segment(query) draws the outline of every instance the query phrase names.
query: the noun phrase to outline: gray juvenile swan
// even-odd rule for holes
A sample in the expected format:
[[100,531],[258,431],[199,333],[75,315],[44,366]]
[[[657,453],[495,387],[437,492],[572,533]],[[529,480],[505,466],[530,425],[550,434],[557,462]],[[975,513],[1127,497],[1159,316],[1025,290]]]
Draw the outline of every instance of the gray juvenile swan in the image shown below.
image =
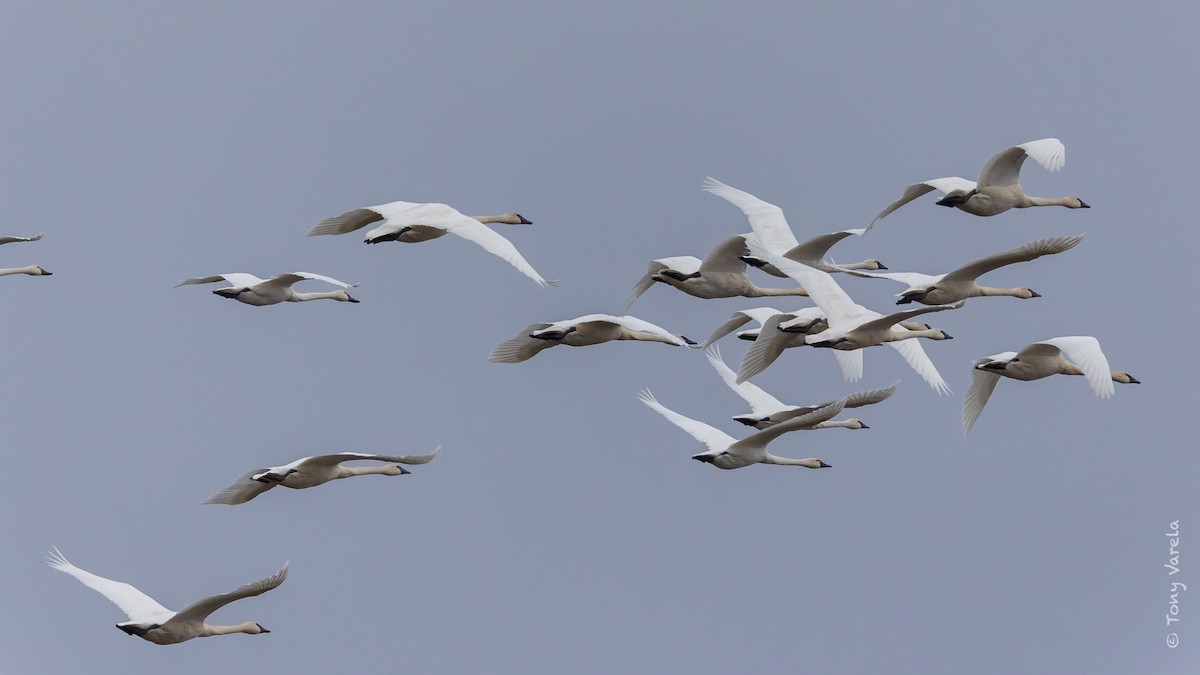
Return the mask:
[[1041,239],[1017,248],[980,259],[942,275],[930,275],[898,272],[878,273],[849,272],[855,276],[889,279],[907,284],[908,288],[897,296],[901,297],[896,304],[905,304],[916,302],[927,305],[942,305],[954,303],[971,297],[992,296],[1009,296],[1025,299],[1042,297],[1028,287],[1002,288],[981,286],[976,281],[977,277],[1001,267],[1016,263],[1030,261],[1045,255],[1057,254],[1073,248],[1083,239],[1083,235],[1069,237],[1064,236]]
[[901,197],[883,210],[871,222],[868,228],[905,204],[935,189],[945,193],[945,197],[936,203],[940,206],[956,207],[977,216],[993,216],[1013,208],[1024,208],[1038,206],[1061,206],[1074,209],[1091,207],[1076,196],[1053,198],[1032,197],[1025,194],[1018,182],[1020,169],[1026,157],[1030,157],[1048,171],[1055,172],[1065,165],[1065,147],[1057,138],[1046,138],[1013,146],[991,158],[982,169],[977,183],[960,177],[951,177],[927,180],[909,186]]
[[722,469],[736,469],[758,463],[795,466],[810,468],[830,468],[828,464],[817,458],[797,459],[781,457],[768,453],[766,445],[779,436],[790,431],[807,428],[830,419],[839,413],[843,407],[842,400],[813,412],[773,426],[738,440],[709,425],[687,417],[673,411],[660,404],[648,389],[639,393],[639,400],[662,415],[696,439],[709,447],[708,451],[694,455],[692,458]]
[[651,260],[647,272],[634,287],[632,294],[625,306],[625,310],[656,282],[664,283],[690,295],[704,299],[734,297],[807,296],[803,288],[764,288],[751,283],[746,274],[747,261],[743,258],[747,255],[745,235],[736,235],[725,240],[712,249],[703,261],[690,256],[681,256]]
[[[429,463],[441,449],[440,445],[429,454],[396,456],[349,452],[307,457],[279,466],[255,469],[247,473],[232,484],[206,500],[203,504],[242,504],[277,486],[298,489],[310,488],[335,480],[357,476],[374,474],[392,476],[410,474],[400,464],[416,465]],[[343,466],[342,462],[368,460],[388,463],[376,466]]]
[[354,303],[360,302],[344,291],[318,292],[307,293],[294,291],[291,285],[304,280],[317,280],[348,288],[354,288],[359,284],[348,284],[326,276],[304,272],[294,272],[275,276],[267,281],[246,273],[233,273],[185,279],[175,286],[212,283],[223,281],[229,282],[231,286],[214,290],[214,294],[254,306],[263,306],[277,304],[283,302],[296,302],[325,299]]
[[966,436],[980,415],[1001,376],[1024,381],[1037,380],[1057,374],[1085,376],[1089,384],[1098,397],[1109,398],[1114,394],[1113,382],[1128,384],[1141,384],[1138,380],[1124,371],[1110,371],[1108,362],[1097,340],[1090,336],[1067,336],[1044,340],[1027,345],[1018,352],[1005,352],[976,360],[973,365],[971,386],[964,400],[963,408],[962,431]]
[[568,320],[551,323],[535,323],[523,329],[519,335],[498,345],[491,353],[488,360],[497,363],[517,363],[527,360],[543,350],[559,344],[577,347],[595,345],[614,340],[632,340],[658,342],[676,346],[684,346],[696,343],[681,336],[674,335],[656,325],[632,316],[617,316],[602,314],[591,314]]
[[530,265],[511,242],[485,225],[484,223],[533,224],[516,212],[493,216],[470,217],[443,203],[414,203],[396,201],[386,204],[355,209],[337,216],[325,219],[306,234],[310,236],[347,233],[381,221],[380,225],[367,232],[364,239],[367,244],[389,241],[412,243],[427,241],[451,233],[473,242],[509,263],[541,286],[557,285],[556,281],[546,280]]
[[232,626],[210,625],[204,622],[208,616],[225,605],[244,598],[260,595],[277,587],[287,578],[288,563],[274,575],[265,579],[240,586],[230,592],[203,598],[176,612],[167,609],[150,597],[129,584],[104,578],[74,566],[55,548],[48,554],[46,562],[53,568],[70,575],[107,598],[126,614],[129,620],[115,625],[124,632],[160,645],[173,644],[196,638],[237,633],[258,634],[271,632],[252,620]]

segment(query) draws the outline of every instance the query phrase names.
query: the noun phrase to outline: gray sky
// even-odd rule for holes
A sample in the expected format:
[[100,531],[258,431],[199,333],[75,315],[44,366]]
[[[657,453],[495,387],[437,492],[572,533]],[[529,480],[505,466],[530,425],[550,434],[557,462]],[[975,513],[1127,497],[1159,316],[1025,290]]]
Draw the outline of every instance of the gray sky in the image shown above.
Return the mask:
[[[0,247],[0,266],[44,265],[54,277],[5,277],[5,502],[0,669],[6,672],[696,672],[1193,672],[1200,661],[1200,594],[1182,593],[1180,623],[1166,627],[1170,581],[1199,585],[1195,444],[1186,439],[1195,396],[1168,336],[1197,326],[1163,301],[1193,302],[1194,217],[1179,205],[1194,185],[1197,6],[1177,1],[1133,10],[1018,2],[980,14],[960,4],[799,6],[795,3],[619,3],[566,8],[557,3],[320,4],[9,3],[0,27],[6,123],[0,127],[4,234],[47,234],[41,242]],[[890,349],[869,349],[862,383],[845,383],[828,355],[790,352],[754,381],[786,402],[810,403],[902,380],[892,400],[857,413],[872,429],[789,434],[771,445],[779,455],[823,458],[833,470],[757,466],[727,473],[688,459],[703,447],[635,399],[646,386],[668,407],[742,437],[731,416],[745,411],[696,351],[633,343],[550,350],[521,365],[488,364],[489,350],[530,323],[618,310],[652,257],[704,254],[723,238],[749,229],[738,209],[698,188],[707,174],[782,206],[798,236],[863,226],[911,182],[953,174],[971,178],[995,151],[1049,135],[1067,144],[1067,167],[1054,175],[1029,163],[1021,181],[1031,195],[1081,195],[1092,210],[1027,209],[984,220],[920,199],[833,252],[839,261],[878,257],[895,270],[935,272],[1046,236],[1087,233],[1076,250],[992,274],[991,285],[1034,287],[1040,300],[984,299],[931,320],[958,339],[924,346],[957,395],[939,398]],[[363,246],[360,235],[303,237],[324,216],[394,200],[446,202],[471,215],[519,210],[534,226],[496,226],[557,289],[543,289],[465,240]],[[258,621],[273,631],[155,647],[112,628],[125,617],[102,597],[40,562],[52,544],[83,569],[133,584],[172,609],[293,565],[281,588],[220,610],[213,622]],[[1077,378],[1001,383],[969,438],[958,431],[971,360],[1051,336],[1096,335],[1112,364],[1146,382],[1101,401]],[[441,442],[443,455],[404,478],[357,478],[302,492],[277,490],[239,508],[200,504],[246,470],[325,452],[423,453]],[[298,269],[360,283],[358,305],[324,302],[254,308],[173,283],[185,277],[240,271],[265,276]],[[701,340],[736,310],[767,304],[790,310],[808,302],[696,299],[658,285],[632,307],[635,315]],[[842,283],[859,303],[886,311],[899,287],[852,278]],[[1181,572],[1168,577],[1168,523],[1181,523]],[[745,345],[727,338],[721,348],[736,367]]]

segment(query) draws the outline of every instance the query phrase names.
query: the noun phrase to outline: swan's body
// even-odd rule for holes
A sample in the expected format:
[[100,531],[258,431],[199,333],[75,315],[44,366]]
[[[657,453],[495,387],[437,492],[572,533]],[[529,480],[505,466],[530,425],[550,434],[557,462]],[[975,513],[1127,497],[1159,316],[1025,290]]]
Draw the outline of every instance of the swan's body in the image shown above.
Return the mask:
[[966,436],[980,415],[1001,376],[1024,381],[1036,380],[1058,374],[1085,376],[1097,397],[1108,398],[1114,394],[1113,382],[1139,384],[1138,380],[1127,373],[1111,370],[1096,338],[1088,336],[1068,336],[1049,339],[1027,345],[1018,352],[1005,352],[976,360],[973,365],[971,386],[964,400],[962,430]]
[[[722,360],[718,348],[714,346],[705,351],[710,363],[727,386],[751,406],[751,414],[733,416],[734,420],[746,425],[761,429],[807,414],[836,403],[831,401],[809,406],[787,405],[752,383],[738,383],[736,375]],[[899,382],[888,388],[856,393],[842,399],[844,409],[860,407],[880,402],[892,396]],[[809,428],[818,429],[834,428],[863,429],[870,427],[856,419],[823,421]]]
[[813,412],[770,427],[745,438],[738,440],[711,426],[675,412],[658,403],[649,390],[639,393],[639,400],[658,412],[699,441],[707,445],[708,451],[694,455],[693,459],[711,464],[722,469],[735,469],[758,463],[799,466],[810,468],[827,468],[831,466],[816,458],[794,459],[776,456],[767,452],[766,447],[769,442],[787,432],[810,427],[830,419],[839,413],[843,407],[841,401]]
[[11,243],[26,242],[32,242],[41,240],[44,234],[38,234],[31,237],[7,236],[0,236],[0,245]]
[[71,575],[87,586],[105,596],[127,615],[128,621],[116,624],[121,631],[160,645],[179,643],[193,638],[236,633],[258,634],[271,632],[255,622],[250,621],[230,626],[210,625],[204,622],[210,614],[230,603],[240,599],[259,595],[277,587],[287,578],[288,563],[274,575],[263,580],[243,585],[230,592],[201,599],[176,612],[169,610],[131,585],[101,577],[81,569],[68,562],[56,548],[48,556],[47,563],[55,569]]
[[685,338],[674,335],[658,326],[632,316],[617,316],[602,314],[591,314],[568,320],[551,323],[535,323],[527,327],[517,336],[498,345],[489,356],[489,361],[499,363],[515,363],[525,361],[545,349],[561,344],[577,347],[595,345],[614,340],[632,340],[658,342],[676,346],[685,346],[693,343]]
[[[828,273],[783,257],[774,251],[768,241],[778,241],[782,232],[791,232],[781,209],[752,195],[709,178],[704,185],[704,189],[733,203],[746,214],[756,237],[746,239],[751,253],[771,263],[797,281],[826,315],[829,326],[828,330],[806,336],[805,341],[809,345],[833,347],[840,350],[856,350],[875,344],[885,344],[897,350],[913,368],[940,394],[949,393],[949,388],[918,342],[908,338],[921,337],[937,340],[951,337],[942,331],[934,329],[913,330],[891,327],[926,311],[916,310],[884,316],[853,302]],[[862,356],[857,354],[852,357],[840,357],[839,363],[847,380],[855,381],[862,376]],[[949,307],[929,307],[922,310],[941,310]]]
[[655,282],[665,283],[695,297],[706,298],[786,296],[803,296],[808,294],[801,288],[765,288],[757,286],[747,278],[745,257],[747,253],[744,235],[736,235],[725,240],[712,249],[703,261],[687,256],[651,260],[647,272],[634,287],[633,292],[625,307],[626,311]]
[[29,266],[17,268],[0,268],[0,276],[23,274],[33,276],[49,276],[53,274],[38,265],[29,265]]
[[348,284],[326,276],[304,272],[295,272],[278,275],[268,280],[264,280],[248,273],[233,273],[185,279],[175,286],[211,283],[227,281],[231,286],[214,290],[214,294],[233,299],[246,304],[257,306],[271,305],[283,302],[297,302],[321,299],[326,299],[354,303],[360,302],[344,291],[320,292],[307,293],[294,291],[292,285],[302,280],[318,280],[346,288],[354,288],[359,284]]
[[975,281],[979,276],[1003,266],[1033,260],[1041,256],[1061,253],[1074,247],[1083,239],[1083,235],[1069,237],[1054,237],[1038,240],[1014,249],[982,258],[943,275],[928,275],[916,273],[874,273],[852,272],[856,276],[889,279],[907,284],[908,288],[897,296],[901,297],[896,304],[905,304],[915,302],[927,305],[943,305],[958,302],[967,298],[987,296],[1008,296],[1026,299],[1042,296],[1028,287],[1002,288],[981,286]]
[[308,236],[349,233],[373,223],[381,223],[366,233],[364,239],[367,244],[394,241],[409,243],[426,241],[451,233],[473,242],[501,258],[542,286],[557,284],[543,278],[525,259],[511,242],[485,225],[485,223],[532,224],[527,219],[514,212],[493,216],[470,217],[445,204],[435,203],[414,203],[397,201],[386,204],[355,209],[322,221],[308,232]]
[[1020,169],[1026,157],[1030,157],[1048,171],[1057,172],[1065,163],[1065,146],[1056,138],[1046,138],[1014,146],[992,157],[982,169],[977,182],[958,177],[933,179],[910,185],[902,196],[877,215],[868,228],[905,204],[935,189],[942,191],[946,196],[936,204],[957,208],[977,216],[993,216],[1013,208],[1024,208],[1036,206],[1061,206],[1069,208],[1091,208],[1078,197],[1046,198],[1027,196],[1018,182]]
[[[242,504],[278,485],[295,489],[311,488],[331,481],[355,476],[375,474],[393,476],[410,474],[399,464],[418,465],[431,461],[440,450],[440,445],[432,452],[425,455],[395,456],[349,452],[307,457],[279,466],[256,469],[247,473],[231,485],[206,500],[204,504]],[[341,462],[368,460],[388,463],[378,466],[343,466]]]

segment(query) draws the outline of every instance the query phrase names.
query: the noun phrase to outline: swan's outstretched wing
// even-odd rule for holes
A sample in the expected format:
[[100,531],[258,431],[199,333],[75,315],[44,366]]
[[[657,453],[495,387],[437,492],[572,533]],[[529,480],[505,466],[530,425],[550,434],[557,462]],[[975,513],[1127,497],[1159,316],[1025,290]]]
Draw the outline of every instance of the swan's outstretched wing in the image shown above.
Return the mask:
[[495,363],[517,363],[527,360],[543,350],[558,343],[554,341],[529,337],[533,332],[549,328],[554,324],[546,323],[535,323],[525,328],[519,335],[500,344],[489,354],[488,361]]
[[725,450],[734,443],[736,439],[709,425],[687,417],[673,411],[659,403],[648,389],[639,392],[639,400],[662,415],[697,440],[705,444],[711,451],[718,452]]
[[947,275],[932,275],[910,272],[884,272],[853,270],[837,266],[836,270],[856,277],[885,279],[903,283],[912,288],[934,284]]
[[980,173],[979,186],[1009,186],[1018,184],[1021,166],[1027,156],[1032,158],[1045,169],[1054,173],[1065,165],[1065,147],[1057,138],[1046,138],[1025,143],[1011,147],[997,154],[986,163]]
[[935,366],[924,351],[918,339],[912,338],[903,340],[883,343],[899,352],[914,370],[940,395],[948,395],[952,392],[948,385],[940,375]]
[[758,240],[767,250],[780,254],[788,251],[799,245],[784,216],[782,209],[741,190],[731,187],[711,178],[706,178],[701,188],[729,201],[742,210],[747,217]]
[[367,453],[346,452],[315,456],[309,458],[303,463],[318,466],[329,466],[348,461],[367,460],[414,465],[424,464],[430,462],[441,450],[440,444],[435,450],[428,454],[422,455],[412,455],[396,456]]
[[479,245],[489,252],[499,257],[542,286],[556,286],[558,282],[543,278],[525,259],[511,242],[493,230],[473,218],[463,215],[456,223],[445,227],[451,233],[473,242]]
[[47,555],[46,563],[55,569],[71,575],[84,584],[103,595],[116,605],[126,614],[130,621],[139,622],[163,622],[173,613],[150,597],[129,584],[104,578],[76,567],[64,558],[56,547]]
[[700,273],[715,272],[745,273],[746,264],[742,258],[747,252],[744,235],[738,235],[728,238],[717,245],[706,255],[699,268]]
[[829,266],[823,259],[833,245],[845,238],[853,235],[861,236],[867,231],[866,227],[858,229],[850,229],[816,236],[794,247],[783,254],[787,258],[799,262],[815,266],[826,271],[832,271],[836,269]]
[[959,177],[947,177],[927,180],[908,186],[902,196],[888,206],[873,219],[867,229],[871,229],[877,222],[902,206],[936,189],[944,193],[948,193],[958,189],[968,192],[976,188],[975,182]]
[[[631,315],[618,316],[604,315],[592,315],[591,321],[604,321],[618,324],[632,331],[651,333],[670,340],[674,344],[681,346],[688,346],[689,342],[671,333],[662,327]],[[582,316],[579,323],[583,323]]]
[[175,287],[184,285],[213,283],[223,281],[230,283],[233,287],[242,288],[247,288],[264,282],[264,280],[247,273],[226,273],[228,274],[215,275],[203,277],[190,278],[180,281]]
[[968,434],[984,408],[1001,376],[997,373],[989,370],[982,369],[978,366],[991,362],[992,358],[983,358],[975,361],[973,365],[972,376],[972,383],[964,399],[963,405],[962,432],[964,436]]
[[334,217],[324,219],[309,231],[305,236],[331,235],[342,234],[354,231],[376,222],[384,220],[384,216],[369,208],[357,208]]
[[202,622],[212,613],[223,606],[240,599],[260,595],[279,586],[287,578],[289,563],[285,562],[284,566],[276,573],[270,577],[254,582],[242,585],[230,592],[212,596],[194,602],[178,612],[171,620],[177,622]]
[[944,275],[943,279],[947,281],[971,281],[988,272],[1003,266],[1021,262],[1030,261],[1045,255],[1061,253],[1074,247],[1082,241],[1083,235],[1044,238],[1002,253],[995,254],[972,262]]
[[759,332],[759,336],[746,351],[734,383],[740,385],[764,370],[774,362],[797,334],[785,332],[778,329],[780,322],[786,318],[792,318],[787,314],[780,314],[771,317],[765,322]]
[[210,497],[202,504],[217,504],[236,505],[245,503],[274,487],[277,483],[254,480],[254,476],[259,475],[270,470],[269,466],[247,472],[233,483]]
[[847,351],[837,350],[832,350],[842,372],[844,379],[849,382],[856,382],[862,379],[863,375],[863,357],[864,349]]
[[11,243],[24,242],[30,242],[42,240],[43,234],[40,233],[31,237],[5,236],[0,237],[0,245]]
[[889,329],[896,324],[923,314],[941,311],[960,309],[965,305],[964,300],[952,305],[931,306],[897,312],[860,324],[855,330],[863,330],[872,331]]
[[1051,345],[1061,350],[1065,357],[1077,365],[1083,372],[1092,389],[1098,397],[1108,398],[1114,395],[1114,387],[1108,362],[1100,347],[1099,342],[1092,336],[1068,336],[1044,340],[1024,348],[1017,354],[1018,358],[1031,351],[1037,345]]
[[699,271],[702,261],[692,256],[677,256],[653,260],[648,264],[647,273],[635,284],[631,296],[623,308],[624,312],[647,290],[656,283],[653,276],[666,269],[672,269],[687,275]]
[[831,419],[843,410],[843,400],[838,400],[813,412],[770,426],[735,443],[730,447],[731,451],[741,447],[760,447],[765,445],[782,434],[792,431],[806,429]]
[[705,353],[710,363],[725,383],[730,388],[751,406],[753,414],[757,416],[766,416],[784,409],[786,405],[757,386],[747,382],[740,384],[736,382],[736,374],[723,362],[718,347],[714,346],[707,349]]
[[697,348],[707,349],[711,344],[750,321],[755,320],[761,324],[774,315],[781,314],[779,310],[767,307],[762,307],[743,310],[734,313],[730,320],[715,330],[711,336]]
[[890,386],[886,388],[863,391],[852,394],[842,399],[845,408],[855,408],[875,404],[887,399],[894,393],[898,386],[899,380]]
[[292,272],[278,275],[262,283],[267,286],[283,288],[289,287],[300,281],[307,280],[315,280],[346,288],[354,288],[359,286],[358,283],[351,284],[326,276],[318,274],[305,272]]
[[847,322],[859,320],[868,310],[854,302],[830,274],[807,265],[785,258],[762,247],[755,241],[747,240],[747,244],[752,253],[773,264],[807,290],[811,299],[828,318],[831,327],[836,327]]

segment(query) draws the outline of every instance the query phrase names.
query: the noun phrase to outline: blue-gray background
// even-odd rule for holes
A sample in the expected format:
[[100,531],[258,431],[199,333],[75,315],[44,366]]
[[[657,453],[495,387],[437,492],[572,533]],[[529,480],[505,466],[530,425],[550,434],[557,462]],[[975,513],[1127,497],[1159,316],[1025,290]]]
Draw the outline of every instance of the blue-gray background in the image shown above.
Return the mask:
[[[170,3],[7,3],[0,24],[2,234],[47,233],[43,242],[0,247],[0,266],[44,265],[55,276],[3,278],[4,348],[0,667],[6,672],[1154,672],[1194,672],[1200,657],[1200,589],[1181,595],[1181,623],[1166,627],[1170,580],[1200,585],[1192,369],[1178,343],[1194,334],[1196,92],[1195,3],[1171,2],[1120,10],[1087,3],[930,4],[644,3]],[[787,402],[809,403],[903,380],[892,401],[856,412],[872,429],[792,434],[772,444],[777,454],[825,459],[829,471],[763,466],[725,473],[688,459],[703,447],[635,399],[648,386],[665,405],[741,436],[741,404],[695,351],[634,342],[548,351],[521,365],[488,364],[488,351],[530,323],[618,310],[652,257],[704,254],[722,238],[748,229],[740,211],[698,188],[707,174],[782,206],[799,236],[864,225],[911,182],[950,174],[974,178],[986,158],[1011,145],[1049,135],[1067,144],[1067,168],[1051,175],[1030,162],[1021,181],[1031,195],[1082,195],[1092,210],[1028,209],[985,220],[918,200],[832,253],[839,261],[878,256],[893,269],[935,272],[1045,236],[1088,233],[1077,250],[991,274],[991,285],[1034,287],[1041,300],[983,299],[933,321],[958,339],[924,346],[957,394],[938,398],[890,349],[870,349],[862,383],[844,383],[828,354],[790,352],[754,381]],[[280,589],[218,611],[213,623],[260,622],[274,632],[159,647],[118,633],[122,614],[102,597],[40,562],[52,544],[83,569],[131,583],[171,608],[267,575],[290,558],[292,574]],[[534,226],[497,226],[558,289],[541,289],[497,258],[460,239],[364,247],[360,236],[304,238],[320,218],[395,199],[446,202],[471,215],[519,210]],[[1056,335],[1097,335],[1111,363],[1146,382],[1100,401],[1080,378],[1002,383],[969,438],[958,431],[971,360]],[[424,452],[441,442],[443,455],[404,478],[365,477],[303,492],[277,490],[239,508],[200,504],[246,470],[329,451]],[[265,276],[298,269],[360,283],[360,305],[326,302],[253,308],[173,283],[184,277],[239,271]],[[658,285],[633,306],[633,314],[700,340],[736,310],[765,304],[790,309],[808,301],[699,300]],[[856,301],[886,311],[898,285],[847,278]],[[1168,523],[1181,521],[1182,572],[1168,578]],[[745,347],[728,338],[724,354],[735,368]]]

